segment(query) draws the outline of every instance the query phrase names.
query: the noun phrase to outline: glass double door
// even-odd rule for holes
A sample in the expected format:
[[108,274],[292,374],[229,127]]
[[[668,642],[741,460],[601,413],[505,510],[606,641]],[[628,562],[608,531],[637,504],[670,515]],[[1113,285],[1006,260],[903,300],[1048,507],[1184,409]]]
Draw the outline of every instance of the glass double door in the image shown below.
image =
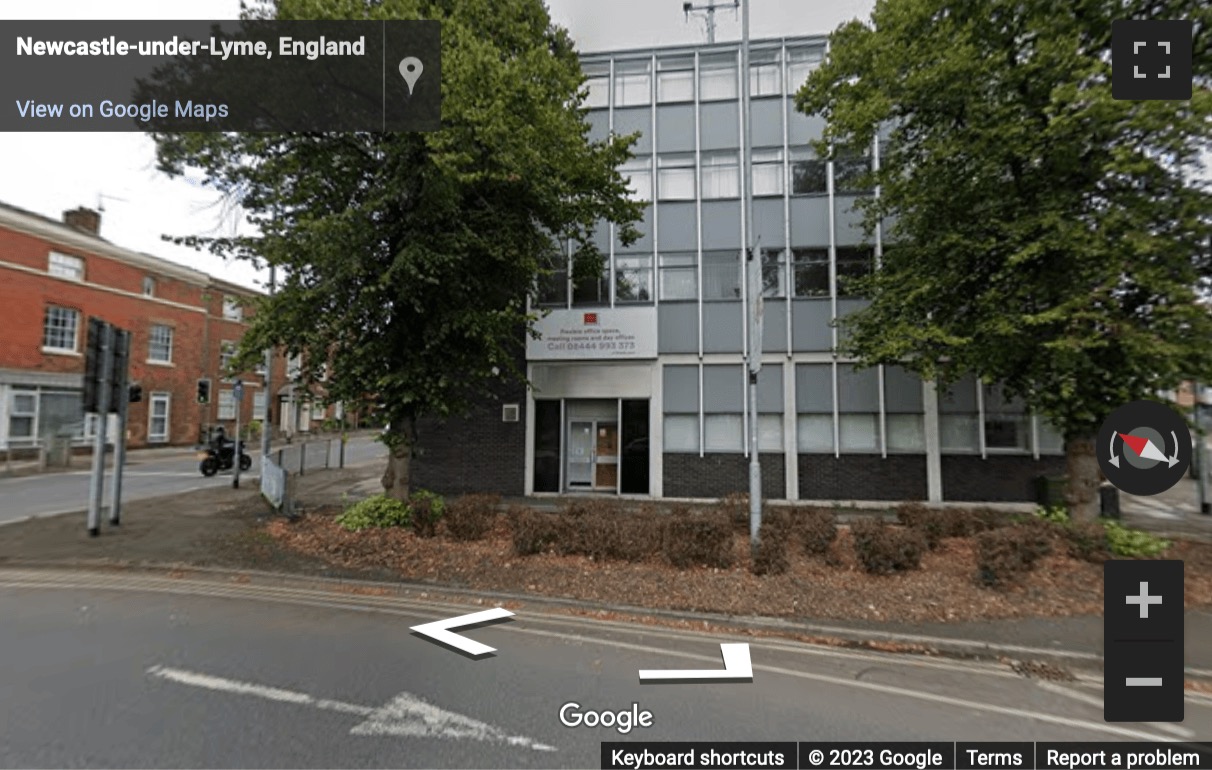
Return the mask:
[[570,490],[586,490],[617,491],[619,479],[619,429],[617,420],[574,420],[570,421],[567,448],[567,485]]

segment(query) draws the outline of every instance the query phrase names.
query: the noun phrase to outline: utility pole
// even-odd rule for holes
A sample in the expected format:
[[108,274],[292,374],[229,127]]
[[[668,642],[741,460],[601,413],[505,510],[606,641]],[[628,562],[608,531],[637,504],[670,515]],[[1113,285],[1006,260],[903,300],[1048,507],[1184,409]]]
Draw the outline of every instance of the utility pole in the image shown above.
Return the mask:
[[741,65],[741,100],[743,139],[742,171],[741,176],[745,241],[744,245],[751,277],[749,303],[750,318],[746,319],[750,326],[748,358],[750,453],[749,480],[750,545],[756,551],[760,541],[759,532],[761,524],[761,473],[759,449],[758,403],[758,376],[761,366],[762,344],[762,297],[763,293],[762,258],[753,230],[752,149],[752,122],[750,68],[750,35],[749,0],[739,0],[742,20]]
[[243,385],[242,380],[237,379],[233,385],[232,394],[235,405],[235,442],[233,452],[233,489],[239,489],[241,467],[241,461],[243,454],[243,440],[241,434],[241,424]]
[[[262,461],[262,473],[264,473],[265,461],[270,452],[270,432],[272,425],[272,412],[270,406],[275,400],[272,389],[272,368],[274,357],[274,349],[272,345],[266,352],[266,372],[264,378],[264,388],[265,404],[262,422],[261,449]],[[271,264],[269,282],[269,293],[272,298],[276,288],[276,268]]]
[[[708,0],[707,4],[697,5],[692,2],[683,2],[683,11],[688,21],[692,14],[702,14],[705,18],[708,44],[714,44],[716,39],[716,20],[715,16],[718,6],[716,0]],[[734,9],[740,6],[742,0],[734,0],[730,5]]]

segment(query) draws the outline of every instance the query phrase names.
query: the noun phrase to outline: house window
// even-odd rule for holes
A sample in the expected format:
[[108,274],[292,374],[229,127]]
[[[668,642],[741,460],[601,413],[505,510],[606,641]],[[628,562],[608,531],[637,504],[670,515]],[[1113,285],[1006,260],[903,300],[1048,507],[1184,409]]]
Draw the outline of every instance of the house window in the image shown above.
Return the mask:
[[620,255],[615,258],[615,297],[618,302],[640,303],[652,301],[652,255]]
[[769,298],[780,298],[786,296],[786,250],[770,248],[762,250],[762,296]]
[[753,169],[752,173],[753,195],[757,197],[766,196],[782,196],[784,192],[784,182],[785,176],[782,149],[758,149],[753,151],[752,158]]
[[222,420],[234,420],[236,417],[236,403],[233,391],[231,389],[218,391],[217,412],[217,419]]
[[227,294],[223,299],[223,319],[233,321],[242,321],[243,317],[243,309],[238,298]]
[[302,364],[302,353],[288,355],[286,365],[286,376],[288,380],[295,380],[300,376]]
[[146,297],[154,297],[155,293],[155,279],[150,276],[145,276],[142,281],[142,294]]
[[649,104],[651,99],[650,60],[636,61],[616,62],[614,86],[615,107],[642,105]]
[[722,56],[703,56],[700,60],[700,69],[699,80],[701,101],[736,99],[738,90],[737,75],[737,62],[735,57],[730,55]]
[[48,271],[50,275],[78,281],[82,281],[84,277],[84,260],[80,257],[54,252],[50,252],[49,256]]
[[148,442],[160,443],[167,442],[169,435],[170,393],[153,393],[149,398]]
[[161,324],[153,324],[150,329],[148,361],[162,363],[171,363],[172,357],[173,329],[169,326]]
[[22,391],[14,390],[11,394],[10,400],[8,436],[10,440],[29,440],[34,438],[37,418],[38,395],[36,391]]
[[694,62],[693,57],[672,57],[658,60],[657,87],[657,100],[662,103],[693,101],[694,96]]
[[739,166],[737,152],[724,152],[722,153],[703,153],[702,158],[702,198],[707,199],[735,198],[739,196]]
[[694,156],[690,154],[671,154],[658,156],[658,194],[661,200],[694,200],[696,191],[694,161]]
[[727,250],[703,251],[703,291],[705,300],[724,299],[739,299],[741,295],[741,268],[739,251]]
[[585,85],[587,96],[583,105],[587,108],[604,108],[609,106],[609,65],[592,65],[584,68],[587,79]]
[[227,340],[220,342],[219,365],[219,373],[225,380],[230,380],[231,367],[236,351],[236,343]]
[[798,148],[791,153],[791,178],[793,195],[806,195],[827,193],[827,161],[817,158],[811,150],[806,148]]
[[870,247],[837,247],[838,296],[858,296],[856,291],[855,282],[870,275],[874,265],[874,250]]
[[690,251],[681,253],[662,253],[659,257],[660,279],[660,300],[684,300],[697,298],[696,255]]
[[788,49],[788,94],[795,95],[805,83],[810,73],[820,65],[824,57],[824,50],[822,46],[804,49]]
[[650,155],[631,159],[620,168],[620,174],[627,182],[630,199],[637,201],[652,201],[652,159]]
[[760,96],[781,95],[781,68],[780,53],[777,49],[773,51],[759,51],[752,54],[750,64],[750,87],[752,96]]
[[813,248],[792,248],[795,297],[830,297],[829,250],[821,246]]
[[326,417],[326,406],[322,403],[313,403],[311,407],[311,420],[316,421],[323,421]]
[[253,419],[259,420],[263,422],[266,420],[266,405],[267,401],[265,391],[258,391],[253,394]]
[[44,323],[44,331],[43,346],[44,350],[63,352],[75,352],[77,348],[77,332],[79,323],[79,312],[74,309],[60,307],[51,305],[47,307]]

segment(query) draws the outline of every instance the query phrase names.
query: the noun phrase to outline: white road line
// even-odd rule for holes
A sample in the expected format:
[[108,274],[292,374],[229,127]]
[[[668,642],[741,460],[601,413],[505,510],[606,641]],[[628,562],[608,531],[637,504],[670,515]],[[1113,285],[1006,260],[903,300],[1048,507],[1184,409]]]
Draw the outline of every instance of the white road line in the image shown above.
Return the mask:
[[380,709],[328,699],[317,698],[308,694],[156,665],[146,669],[150,675],[178,683],[220,692],[252,696],[274,701],[357,715],[365,719],[349,732],[353,735],[466,739],[487,742],[497,742],[538,751],[557,751],[554,747],[523,736],[511,736],[494,726],[436,706],[417,696],[402,692]]

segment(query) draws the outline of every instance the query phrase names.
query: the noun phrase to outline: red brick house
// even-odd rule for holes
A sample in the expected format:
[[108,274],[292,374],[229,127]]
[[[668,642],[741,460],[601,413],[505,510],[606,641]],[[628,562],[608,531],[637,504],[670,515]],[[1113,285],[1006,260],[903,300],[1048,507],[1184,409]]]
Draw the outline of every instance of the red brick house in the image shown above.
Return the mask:
[[[243,334],[250,307],[246,304],[257,292],[188,267],[113,244],[100,236],[101,214],[85,208],[65,212],[62,222],[0,203],[0,451],[46,443],[57,436],[71,436],[74,443],[87,446],[94,424],[80,409],[88,317],[95,316],[132,332],[130,378],[142,386],[143,401],[129,406],[127,445],[193,445],[208,426],[223,424],[231,431],[236,416],[230,378],[225,378],[223,365]],[[241,375],[245,385],[241,417],[243,425],[264,418],[266,399],[262,370]],[[273,376],[275,390],[284,382],[285,362],[276,355]],[[198,403],[198,380],[210,380],[210,403]]]

